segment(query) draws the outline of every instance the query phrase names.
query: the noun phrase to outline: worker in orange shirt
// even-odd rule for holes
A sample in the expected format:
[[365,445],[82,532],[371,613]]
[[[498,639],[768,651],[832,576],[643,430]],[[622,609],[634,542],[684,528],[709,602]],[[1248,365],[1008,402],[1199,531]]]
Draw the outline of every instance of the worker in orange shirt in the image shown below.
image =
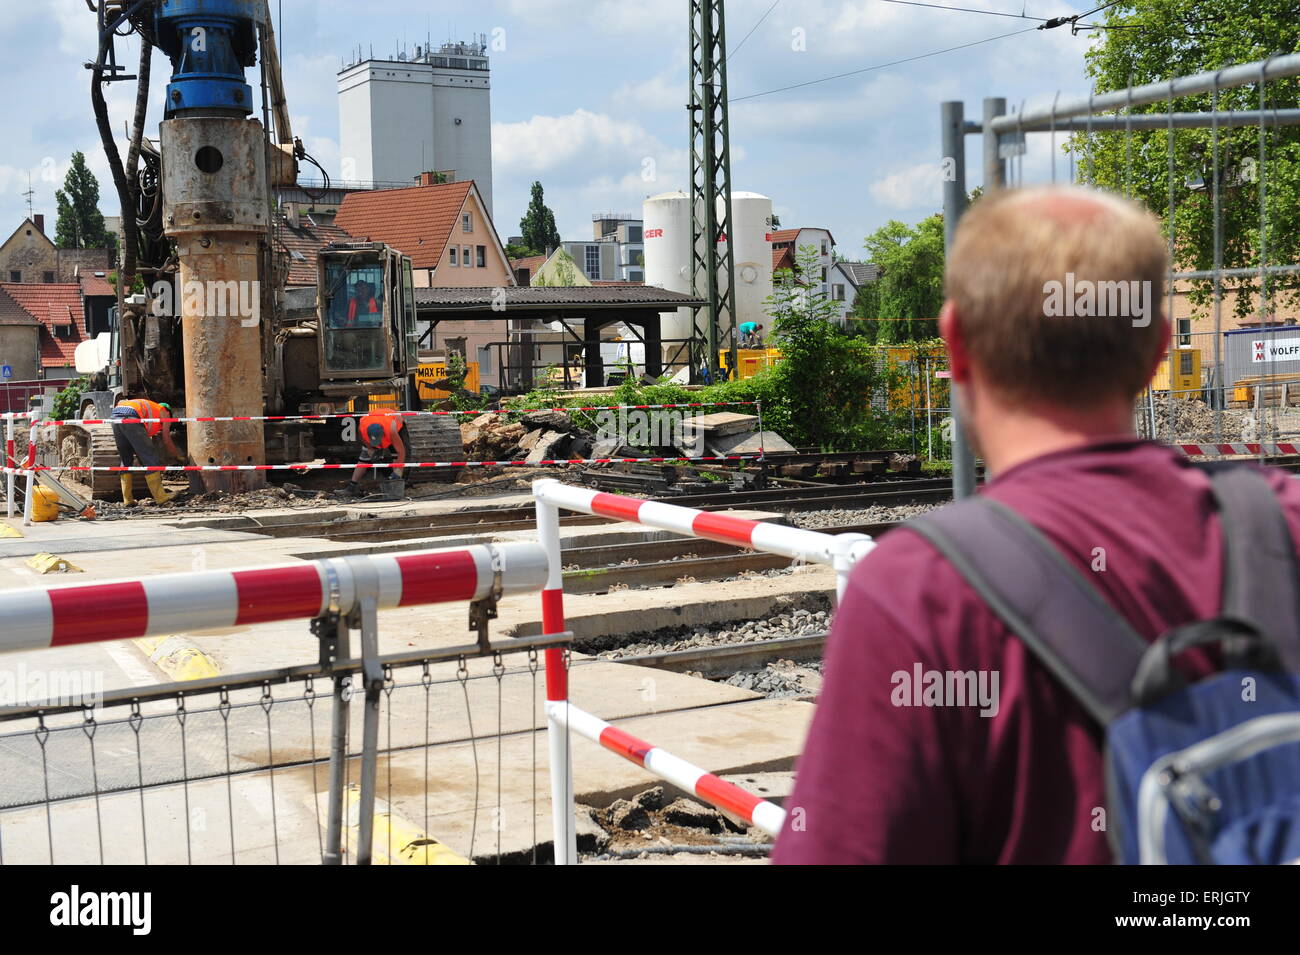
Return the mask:
[[380,470],[362,467],[367,464],[387,463],[391,457],[395,457],[392,473],[395,478],[403,479],[407,453],[406,430],[399,411],[376,410],[368,413],[360,419],[359,428],[363,446],[359,461],[344,492],[345,496],[354,497],[360,495],[360,481],[364,470]]
[[[356,327],[358,315],[377,315],[381,312],[374,294],[374,288],[370,283],[362,281],[355,284],[353,297],[349,300],[346,327]],[[368,321],[361,324],[368,326]]]
[[[170,424],[155,419],[172,418],[172,409],[168,403],[139,398],[119,401],[112,411],[111,418],[122,423],[113,425],[114,438],[122,467],[132,467],[137,458],[142,466],[156,467],[163,463],[154,439],[160,438],[164,449],[176,459],[181,459],[181,454],[170,436]],[[146,483],[156,503],[163,505],[174,497],[163,490],[161,472],[148,472],[145,476]],[[123,502],[128,507],[136,505],[133,490],[133,473],[122,471],[119,475]]]

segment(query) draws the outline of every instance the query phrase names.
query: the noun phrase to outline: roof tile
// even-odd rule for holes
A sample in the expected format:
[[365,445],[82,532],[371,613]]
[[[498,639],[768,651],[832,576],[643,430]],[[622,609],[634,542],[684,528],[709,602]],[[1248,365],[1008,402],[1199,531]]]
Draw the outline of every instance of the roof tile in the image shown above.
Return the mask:
[[76,283],[21,284],[3,283],[0,287],[13,301],[43,326],[40,342],[42,366],[47,367],[73,366],[76,346],[86,339],[83,320],[84,310],[81,287]]
[[469,193],[472,180],[457,182],[369,192],[350,193],[344,199],[334,223],[357,239],[387,243],[411,257],[413,268],[436,269]]

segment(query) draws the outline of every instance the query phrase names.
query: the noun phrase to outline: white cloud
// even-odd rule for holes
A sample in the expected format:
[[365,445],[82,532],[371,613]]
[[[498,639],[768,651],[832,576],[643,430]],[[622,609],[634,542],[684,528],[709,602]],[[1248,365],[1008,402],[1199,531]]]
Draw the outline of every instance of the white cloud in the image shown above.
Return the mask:
[[932,207],[942,203],[942,177],[939,163],[921,163],[895,171],[870,184],[868,190],[871,196],[887,208],[898,210],[911,210],[921,207]]
[[514,170],[539,173],[578,166],[588,171],[622,165],[624,172],[640,168],[644,159],[658,157],[665,151],[660,141],[635,121],[617,119],[605,114],[579,109],[561,116],[536,115],[523,122],[494,123],[492,131],[495,167],[507,172]]

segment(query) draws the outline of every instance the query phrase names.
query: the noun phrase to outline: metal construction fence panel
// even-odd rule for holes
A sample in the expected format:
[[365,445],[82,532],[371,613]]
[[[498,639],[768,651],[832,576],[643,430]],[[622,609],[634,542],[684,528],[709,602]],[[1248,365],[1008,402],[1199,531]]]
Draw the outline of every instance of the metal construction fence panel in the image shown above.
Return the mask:
[[[56,692],[0,708],[0,863],[460,863],[470,859],[538,861],[537,823],[549,814],[536,735],[541,725],[540,652],[555,653],[554,667],[567,670],[568,633],[518,639],[494,646],[487,631],[501,595],[537,591],[549,574],[548,557],[539,544],[517,543],[335,559],[231,571],[208,571],[0,593],[0,616],[7,620],[0,652],[286,620],[310,620],[320,657],[312,664],[101,694],[42,673],[39,685]],[[378,610],[468,600],[475,643],[379,655]]]
[[[1180,446],[1255,445],[1262,456],[1272,444],[1300,434],[1299,391],[1288,378],[1300,371],[1300,264],[1296,263],[1294,237],[1287,227],[1286,188],[1272,188],[1288,176],[1300,135],[1300,109],[1296,109],[1300,54],[1290,52],[1258,61],[1071,98],[1048,92],[1009,110],[1005,98],[985,98],[980,121],[967,121],[962,101],[941,104],[942,157],[946,171],[944,216],[947,242],[968,202],[964,136],[981,134],[983,190],[1025,186],[1028,181],[1080,183],[1102,187],[1142,202],[1162,220],[1171,264],[1164,289],[1154,291],[1173,328],[1168,364],[1134,408],[1140,432]],[[954,483],[970,487],[973,481],[973,462],[959,427]],[[1144,319],[1156,305],[1147,294],[1142,305]],[[1183,375],[1192,359],[1191,350],[1200,374]]]
[[[382,681],[376,692],[377,740],[367,743],[363,682],[358,674],[314,666],[210,681],[202,687],[181,683],[111,695],[83,708],[29,706],[0,712],[0,864],[307,864],[368,861],[378,864],[448,864],[550,861],[545,845],[549,819],[544,745],[536,739],[544,724],[538,652],[554,641],[536,640],[505,645],[487,657],[410,654],[382,664]],[[331,777],[338,707],[345,698],[362,705],[343,705],[342,778]],[[363,821],[362,781],[367,758],[374,759],[373,807]],[[331,797],[338,794],[337,849],[329,846]]]

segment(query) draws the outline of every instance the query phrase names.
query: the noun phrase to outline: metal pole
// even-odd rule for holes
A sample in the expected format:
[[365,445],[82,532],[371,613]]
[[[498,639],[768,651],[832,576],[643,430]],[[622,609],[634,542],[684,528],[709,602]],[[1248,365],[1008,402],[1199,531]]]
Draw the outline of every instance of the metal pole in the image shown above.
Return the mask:
[[[32,523],[33,515],[33,493],[36,471],[29,468],[26,472],[23,525],[27,526]],[[29,444],[27,456],[35,466],[35,452],[37,440],[36,431],[36,424],[33,420],[29,433]]]
[[383,667],[378,663],[377,622],[379,576],[371,563],[353,558],[348,561],[353,570],[357,601],[355,622],[360,630],[363,667],[362,675],[364,694],[360,787],[358,803],[358,837],[356,851],[356,865],[371,865],[381,696],[384,680]]
[[1001,136],[992,129],[992,123],[996,118],[1006,113],[1006,98],[990,97],[983,100],[983,187],[985,194],[1006,185],[1006,165],[1000,154]]
[[5,446],[6,466],[11,469],[6,474],[6,501],[7,517],[14,517],[14,487],[16,479],[16,473],[12,470],[17,464],[14,458],[15,436],[14,418],[10,417],[6,419],[6,442]]
[[[958,100],[941,103],[941,135],[942,157],[945,161],[945,173],[943,185],[944,207],[945,250],[951,248],[957,223],[966,206],[965,142],[964,137],[964,104]],[[956,383],[952,381],[953,401],[953,456],[952,469],[954,498],[958,499],[972,495],[975,487],[975,463],[973,450],[967,440],[960,413]]]
[[[349,718],[349,703],[352,695],[351,674],[338,674],[333,679],[331,742],[329,769],[329,798],[323,864],[342,865],[342,837],[347,755],[346,749]],[[336,659],[346,659],[349,654],[349,628],[340,620],[337,624],[334,655]]]
[[[567,714],[569,703],[567,663],[563,649],[545,650],[546,706],[554,855],[555,865],[576,864],[576,813]],[[565,628],[563,601],[561,548],[558,506],[538,499],[535,504],[540,542],[546,553],[549,565],[548,578],[542,593],[542,627],[544,633],[561,633]]]

